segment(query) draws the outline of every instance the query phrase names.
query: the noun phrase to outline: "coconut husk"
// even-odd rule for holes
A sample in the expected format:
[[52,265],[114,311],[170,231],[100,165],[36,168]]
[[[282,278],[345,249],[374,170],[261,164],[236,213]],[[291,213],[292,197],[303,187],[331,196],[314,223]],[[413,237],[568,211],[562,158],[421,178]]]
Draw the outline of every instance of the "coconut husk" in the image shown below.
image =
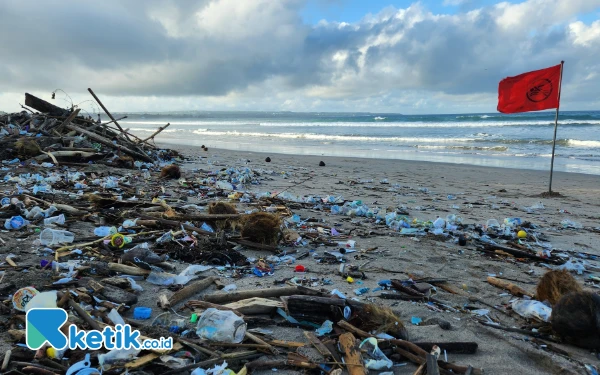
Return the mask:
[[162,168],[160,176],[162,178],[173,179],[177,179],[181,178],[181,172],[180,167],[174,164],[172,164],[163,168]]
[[567,270],[552,270],[545,273],[540,280],[537,286],[536,293],[536,299],[540,301],[548,301],[551,305],[555,305],[560,300],[562,296],[572,292],[582,292],[582,288],[572,275]]
[[236,208],[234,205],[224,202],[213,202],[209,204],[208,209],[208,213],[211,214],[236,214],[238,213]]
[[564,295],[557,303],[552,310],[551,321],[553,330],[558,334],[574,345],[584,348],[591,349],[600,349],[600,296],[589,292],[577,292]]
[[17,151],[17,155],[22,158],[30,158],[38,155],[42,153],[41,148],[35,140],[26,138],[19,138],[15,143],[15,150]]
[[408,340],[408,333],[402,321],[394,313],[390,308],[367,303],[361,310],[358,317],[360,323],[355,323],[353,320],[352,324],[356,325],[363,330],[368,332],[375,331],[381,333],[385,333],[404,340]]
[[122,155],[114,160],[113,163],[114,166],[120,168],[126,168],[130,169],[134,168],[134,161],[133,157],[126,155]]
[[281,220],[279,216],[273,214],[262,212],[259,212],[248,215],[243,218],[243,223],[241,233],[242,237],[251,241],[272,246],[276,245],[279,239],[281,232]]

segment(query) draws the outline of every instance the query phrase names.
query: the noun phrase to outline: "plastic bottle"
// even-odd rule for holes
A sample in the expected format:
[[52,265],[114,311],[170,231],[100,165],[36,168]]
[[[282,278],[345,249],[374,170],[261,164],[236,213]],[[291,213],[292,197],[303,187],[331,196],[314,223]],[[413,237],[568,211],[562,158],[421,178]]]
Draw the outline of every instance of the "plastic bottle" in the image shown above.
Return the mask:
[[102,226],[94,229],[94,234],[97,236],[101,237],[105,237],[109,235],[113,235],[117,233],[118,233],[117,228],[115,227]]
[[70,243],[74,242],[74,234],[70,232],[62,230],[57,230],[46,228],[40,234],[40,243],[45,246],[61,244]]
[[200,228],[205,231],[209,232],[214,233],[214,229],[211,226],[204,222],[204,224],[203,222]]
[[123,228],[135,227],[137,219],[132,220],[130,219],[126,220],[122,223]]
[[171,285],[175,283],[175,279],[176,275],[169,273],[165,272],[161,272],[151,271],[146,280],[148,282],[152,284],[158,285],[165,286]]
[[39,192],[46,192],[51,189],[50,188],[48,185],[35,185],[33,188],[33,194],[35,195]]
[[43,211],[39,206],[36,206],[34,207],[26,213],[26,218],[29,219],[38,219],[44,216]]
[[63,213],[61,215],[44,219],[44,225],[56,224],[60,224],[62,225],[64,224],[66,219]]
[[29,221],[25,220],[23,217],[19,216],[14,216],[9,219],[6,220],[5,223],[4,227],[9,230],[18,230],[25,226],[29,224]]
[[246,324],[243,319],[236,315],[231,311],[223,311],[212,308],[209,308],[201,315],[198,321],[196,333],[201,338],[211,341],[231,343],[241,343],[245,336],[246,328]]

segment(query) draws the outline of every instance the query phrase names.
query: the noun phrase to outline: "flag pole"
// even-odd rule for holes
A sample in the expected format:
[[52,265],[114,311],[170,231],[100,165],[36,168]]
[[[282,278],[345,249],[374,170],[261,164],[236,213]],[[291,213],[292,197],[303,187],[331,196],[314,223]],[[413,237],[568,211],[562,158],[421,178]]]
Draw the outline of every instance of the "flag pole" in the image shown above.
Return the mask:
[[549,183],[549,189],[548,191],[551,195],[552,191],[552,186],[553,170],[555,154],[556,139],[557,135],[558,119],[560,103],[561,90],[562,82],[562,76],[564,64],[564,61],[561,61],[561,66],[558,95],[558,104],[556,109],[554,134],[552,151],[551,162],[550,178]]

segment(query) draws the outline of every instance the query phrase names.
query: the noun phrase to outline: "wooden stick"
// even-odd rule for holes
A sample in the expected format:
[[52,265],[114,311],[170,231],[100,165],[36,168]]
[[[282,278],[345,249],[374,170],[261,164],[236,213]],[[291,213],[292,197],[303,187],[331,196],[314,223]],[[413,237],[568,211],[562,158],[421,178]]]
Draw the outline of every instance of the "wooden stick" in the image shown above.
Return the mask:
[[297,348],[306,346],[306,344],[305,343],[289,341],[275,340],[274,340],[267,342],[270,344],[276,346],[290,348]]
[[108,263],[108,266],[109,270],[116,272],[120,272],[125,274],[139,276],[144,276],[150,274],[151,270],[147,270],[137,267],[129,266],[117,263]]
[[261,345],[266,347],[271,354],[275,355],[279,355],[280,351],[275,348],[269,344],[253,334],[249,332],[246,332],[245,335],[246,337],[257,344]]
[[562,262],[555,259],[542,258],[535,254],[531,254],[531,253],[499,245],[486,244],[484,248],[487,252],[492,252],[495,250],[500,250],[513,255],[518,258],[525,258],[537,260],[541,262],[551,263],[556,264],[561,264]]
[[47,153],[37,156],[33,158],[37,161],[41,161],[51,157],[50,155],[57,157],[70,157],[77,156],[83,158],[89,158],[94,156],[98,156],[100,157],[104,155],[94,152],[72,151],[53,151],[52,154]]
[[138,142],[139,143],[145,143],[149,140],[152,139],[161,132],[165,129],[170,126],[170,123],[167,123],[165,126],[161,127],[159,127],[157,131],[150,136],[145,139]]
[[[104,111],[115,124],[122,133],[124,133],[124,131],[117,121],[107,109],[96,95],[92,90],[91,88],[88,88],[88,90]],[[126,135],[128,134],[124,134],[127,140],[131,142],[131,139]]]
[[75,119],[75,117],[79,114],[80,110],[79,108],[74,111],[59,125],[55,128],[56,131],[60,133],[63,127],[71,123],[71,121]]
[[225,306],[208,302],[204,301],[194,300],[192,301],[188,301],[185,305],[191,308],[193,308],[197,307],[206,309],[209,308],[214,308],[218,310],[226,311],[230,311],[234,312],[237,316],[243,317],[244,315],[238,311],[232,308]]
[[143,160],[149,162],[153,162],[152,158],[142,153],[131,150],[125,146],[113,144],[111,141],[97,134],[84,129],[75,125],[70,124],[66,126],[68,129],[73,130],[87,136],[87,137],[100,143],[111,148],[119,150],[135,158]]
[[368,338],[374,336],[367,332],[360,329],[347,322],[348,321],[341,320],[336,324],[340,327],[348,331],[358,335],[359,337],[364,338]]
[[243,239],[233,239],[231,241],[247,247],[261,250],[270,251],[275,253],[279,253],[279,249],[275,246],[257,243],[255,242]]
[[423,373],[426,368],[427,363],[422,363],[413,374],[414,375],[423,375]]
[[300,288],[294,287],[279,287],[281,288],[260,289],[241,291],[224,294],[211,294],[204,296],[204,300],[209,302],[221,304],[231,302],[257,297],[269,298],[302,294],[310,294],[308,293],[304,293]]
[[75,310],[79,316],[89,324],[94,330],[101,331],[101,329],[97,321],[96,321],[81,308],[78,303],[71,299],[69,299],[68,304]]
[[491,276],[487,278],[487,282],[499,288],[504,289],[510,291],[514,295],[519,297],[526,296],[534,297],[533,293],[528,292],[520,287],[507,281],[496,278]]
[[[188,215],[180,214],[175,216],[168,216],[167,219],[175,220],[180,221],[203,221],[218,220],[237,219],[242,215],[236,214],[210,214]],[[149,213],[148,216],[158,217],[162,217],[166,214],[162,212],[156,212],[154,213]]]
[[169,305],[174,306],[184,300],[188,299],[204,290],[213,284],[215,279],[218,278],[214,276],[211,276],[204,279],[195,282],[185,287],[172,295],[169,299]]
[[4,357],[0,371],[4,372],[7,368],[11,358],[12,350],[10,349],[8,349],[5,354]]
[[362,363],[362,356],[360,351],[357,347],[357,343],[355,337],[350,333],[345,333],[339,336],[339,344],[341,349],[345,354],[344,360],[347,365],[347,370],[350,375],[366,375],[367,371]]
[[304,335],[315,348],[324,358],[329,359],[333,358],[333,356],[329,349],[319,340],[313,332],[304,331]]
[[13,261],[11,256],[10,255],[6,257],[5,260],[9,265],[13,267],[17,267],[17,264]]

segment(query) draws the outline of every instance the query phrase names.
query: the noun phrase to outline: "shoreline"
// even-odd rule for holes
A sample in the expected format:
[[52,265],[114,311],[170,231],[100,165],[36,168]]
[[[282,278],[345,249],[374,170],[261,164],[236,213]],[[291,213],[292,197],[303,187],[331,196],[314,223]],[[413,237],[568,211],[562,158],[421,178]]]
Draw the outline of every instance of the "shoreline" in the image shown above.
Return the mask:
[[[263,159],[267,157],[275,155],[282,159],[295,158],[310,160],[305,167],[318,166],[319,161],[323,160],[326,164],[328,159],[332,162],[345,160],[349,160],[353,162],[376,162],[388,164],[396,164],[401,166],[414,167],[422,165],[429,166],[432,168],[444,168],[445,166],[453,168],[466,169],[484,171],[496,171],[500,173],[507,173],[520,174],[525,173],[540,181],[540,186],[541,192],[547,191],[550,174],[550,163],[548,166],[548,170],[526,169],[498,166],[489,166],[475,165],[463,163],[444,162],[421,160],[413,160],[386,158],[356,157],[357,156],[334,156],[284,153],[274,152],[234,150],[223,148],[209,148],[209,152],[205,153],[200,146],[179,144],[161,141],[156,143],[160,147],[172,148],[180,152],[185,156],[189,157],[188,153],[196,153],[202,156],[208,156],[225,154],[244,155],[257,157]],[[597,183],[599,175],[577,172],[567,172],[554,170],[553,177],[553,188],[561,179],[565,181],[576,176],[581,179],[588,180],[592,180]]]
[[[239,143],[196,139],[186,140],[178,144],[176,139],[159,139],[156,144],[162,144],[185,148],[199,148],[203,144],[208,145],[211,149],[228,151],[232,152],[266,154],[262,149],[274,149],[268,154],[293,155],[306,157],[347,158],[374,160],[386,160],[403,162],[429,163],[459,165],[473,167],[511,169],[516,169],[540,172],[549,174],[551,161],[550,156],[544,157],[531,158],[520,156],[511,156],[472,154],[441,154],[417,150],[373,150],[356,148],[352,156],[346,155],[346,151],[338,147],[326,148],[330,145],[323,145],[324,152],[318,153],[315,146],[292,146],[266,143],[254,144],[250,142],[244,142],[244,149],[240,149]],[[597,166],[590,162],[584,163],[576,158],[569,164],[570,159],[557,156],[554,166],[554,173],[573,173],[594,176],[600,176],[600,162]],[[514,168],[509,165],[520,165],[522,168]],[[384,157],[387,153],[391,157]],[[560,155],[560,149],[556,153]]]

